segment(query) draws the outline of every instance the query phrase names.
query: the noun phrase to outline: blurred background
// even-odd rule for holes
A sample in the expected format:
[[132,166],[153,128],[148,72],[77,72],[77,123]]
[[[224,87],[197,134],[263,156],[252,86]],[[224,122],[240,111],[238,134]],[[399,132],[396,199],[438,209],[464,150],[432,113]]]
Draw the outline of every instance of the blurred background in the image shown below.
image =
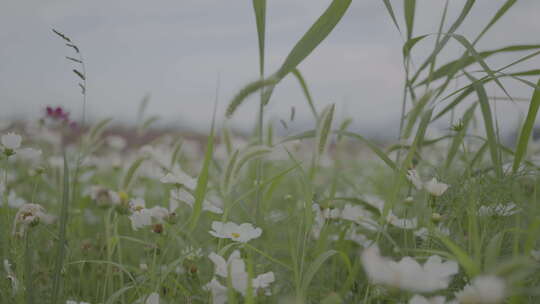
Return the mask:
[[[227,103],[243,85],[258,78],[258,60],[257,37],[251,1],[195,0],[169,1],[26,1],[4,0],[0,12],[0,119],[31,119],[41,116],[46,106],[64,106],[76,119],[81,114],[82,106],[78,79],[72,72],[73,65],[63,57],[74,55],[50,29],[55,28],[72,38],[80,48],[86,62],[88,85],[87,118],[92,121],[109,116],[118,124],[133,124],[137,118],[137,110],[143,97],[149,95],[148,114],[160,116],[157,126],[175,127],[202,132],[209,130],[217,88],[218,96],[218,119],[222,121]],[[382,1],[354,1],[343,20],[323,43],[300,66],[318,108],[336,102],[336,116],[353,118],[352,128],[370,137],[397,138],[403,81],[402,47],[404,39],[392,23]],[[329,4],[329,0],[272,0],[268,2],[267,55],[266,69],[270,74],[277,69],[294,45]],[[537,44],[540,30],[540,1],[519,1],[476,46],[479,51],[515,44]],[[268,107],[266,118],[275,121],[279,133],[279,119],[288,119],[292,106],[296,108],[296,119],[290,128],[300,130],[311,126],[314,122],[297,80],[290,76],[278,86]],[[501,0],[478,1],[459,32],[472,40],[505,1]],[[437,32],[445,1],[441,0],[418,1],[415,36]],[[527,108],[527,102],[501,100],[494,106],[503,133],[514,133]],[[250,130],[255,124],[258,101],[252,97],[235,115],[229,125],[239,130]],[[504,81],[511,96],[530,98],[532,89],[513,81]],[[524,55],[524,52],[491,57],[487,61],[493,70]],[[432,51],[435,40],[434,36],[418,44],[414,58],[418,62]],[[463,47],[452,41],[438,61],[442,64],[461,55]],[[465,0],[451,0],[445,30],[457,16]],[[533,59],[522,64],[517,70],[540,68],[540,59]],[[504,96],[496,86],[488,86],[490,96]],[[395,1],[396,16],[402,21],[401,1]],[[440,129],[448,128],[448,123],[441,120]]]

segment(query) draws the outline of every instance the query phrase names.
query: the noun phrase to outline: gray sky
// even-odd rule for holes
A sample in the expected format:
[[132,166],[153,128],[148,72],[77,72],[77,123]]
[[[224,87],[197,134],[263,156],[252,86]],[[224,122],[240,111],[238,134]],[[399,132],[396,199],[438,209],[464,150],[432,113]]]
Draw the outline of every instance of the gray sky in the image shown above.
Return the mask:
[[[81,108],[80,96],[72,66],[63,56],[71,54],[49,30],[54,27],[73,38],[80,47],[85,57],[88,77],[88,112],[91,117],[113,116],[118,122],[133,122],[139,102],[146,93],[152,94],[148,113],[160,115],[164,124],[179,123],[198,129],[208,129],[218,74],[221,82],[219,112],[220,119],[228,101],[244,84],[258,77],[257,40],[251,1],[225,0],[194,0],[160,1],[120,0],[111,1],[3,0],[0,16],[0,117],[36,117],[45,105],[63,105],[75,115],[79,115]],[[300,67],[311,89],[318,108],[332,102],[337,103],[337,114],[352,117],[357,128],[367,132],[398,133],[395,129],[399,115],[403,71],[401,60],[402,39],[388,16],[381,0],[355,0],[344,18],[334,31]],[[297,41],[329,4],[330,0],[268,0],[267,71],[274,72]],[[538,44],[540,1],[527,0],[518,2],[478,45],[479,51],[517,43]],[[311,117],[301,91],[293,77],[288,77],[276,90],[268,110],[268,117],[275,120],[289,116],[291,106],[296,106],[298,121],[309,121]],[[459,32],[472,40],[505,0],[479,0]],[[419,0],[414,35],[436,32],[444,4],[444,0]],[[251,127],[254,121],[257,102],[253,98],[233,117],[232,126]],[[513,126],[518,115],[526,111],[526,107],[500,104],[496,106],[503,126]],[[509,91],[516,96],[530,97],[531,89],[508,82]],[[497,68],[524,53],[497,57],[487,61],[493,68]],[[448,20],[453,22],[465,0],[451,0]],[[460,55],[462,51],[455,42],[438,62]],[[433,48],[433,39],[419,46],[420,56]],[[531,60],[520,69],[540,68],[540,60]],[[393,0],[398,19],[402,20],[401,1]],[[491,95],[501,95],[496,89],[489,90]]]

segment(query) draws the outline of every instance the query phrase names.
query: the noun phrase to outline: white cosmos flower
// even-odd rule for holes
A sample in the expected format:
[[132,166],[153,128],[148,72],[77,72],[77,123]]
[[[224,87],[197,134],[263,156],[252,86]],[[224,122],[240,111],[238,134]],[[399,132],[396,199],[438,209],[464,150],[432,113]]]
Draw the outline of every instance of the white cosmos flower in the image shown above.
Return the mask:
[[407,179],[414,185],[416,189],[420,190],[424,187],[423,182],[420,177],[418,173],[415,169],[410,169],[412,170],[408,170],[407,175]]
[[112,135],[110,137],[109,135],[106,139],[107,144],[112,148],[118,150],[123,150],[126,146],[127,143],[123,136]]
[[[46,213],[44,208],[41,205],[32,203],[24,203],[19,209],[15,216],[13,227],[13,234],[17,234],[21,235],[25,232],[28,227],[34,226],[42,222],[50,224],[54,221],[56,217]],[[17,229],[18,225],[20,226],[18,232]]]
[[[423,227],[414,232],[414,235],[425,241],[427,240],[430,234],[430,232],[427,228]],[[440,224],[435,228],[438,233],[439,233],[446,236],[449,236],[450,232],[449,228],[444,226],[441,224]]]
[[179,169],[178,169],[168,173],[160,179],[161,182],[167,184],[181,185],[186,187],[189,189],[194,190],[196,186],[197,182],[198,181],[183,171]]
[[532,258],[538,262],[540,262],[540,250],[531,250],[530,254]]
[[275,282],[275,277],[273,272],[268,272],[257,276],[257,277],[252,280],[252,286],[255,291],[256,291],[260,288],[266,290],[265,294],[269,296],[271,293],[269,289],[271,283]]
[[12,132],[9,132],[9,133],[2,135],[1,140],[0,138],[1,143],[6,149],[15,150],[19,148],[21,144],[22,140],[21,136]]
[[4,259],[3,263],[5,274],[6,272],[6,278],[10,281],[12,289],[12,294],[14,294],[18,292],[19,286],[19,282],[17,278],[15,277],[15,273],[13,272],[11,263],[6,259]]
[[145,207],[145,203],[144,199],[140,198],[136,198],[129,202],[131,212],[130,218],[133,230],[137,230],[146,226],[149,226],[153,223],[151,222],[152,216],[152,212]]
[[420,295],[415,295],[410,299],[409,304],[457,304],[457,301],[453,301],[447,302],[444,296],[436,296],[429,298],[424,297]]
[[22,198],[17,195],[14,191],[10,191],[9,195],[8,196],[8,206],[12,208],[19,208],[27,202]]
[[493,304],[502,303],[506,296],[506,285],[504,280],[496,276],[490,275],[483,276],[479,276],[474,279],[471,284],[465,286],[463,290],[456,293],[456,298],[463,304]]
[[427,261],[422,266],[416,261],[410,257],[404,257],[398,263],[392,260],[381,256],[377,246],[373,246],[364,250],[361,257],[362,263],[366,272],[373,283],[415,292],[431,292],[447,288],[451,277],[458,272],[458,266],[456,262],[452,261],[442,262],[442,259],[436,255],[429,257]]
[[210,291],[212,295],[212,303],[215,304],[225,304],[227,300],[227,288],[220,284],[218,280],[214,277],[211,281],[204,286],[205,289]]
[[[188,191],[182,188],[171,189],[170,195],[171,197],[171,201],[180,201],[185,203],[192,208],[195,202],[194,196]],[[223,212],[222,208],[218,206],[211,201],[206,198],[203,203],[203,210],[217,214],[222,214]]]
[[158,304],[160,303],[160,299],[159,294],[154,292],[155,293],[151,293],[147,298],[145,304]]
[[418,225],[418,221],[416,217],[408,219],[409,218],[398,218],[394,213],[390,212],[387,217],[387,221],[394,226],[399,228],[402,229],[416,229]]
[[503,204],[499,204],[487,206],[481,206],[478,210],[478,215],[481,216],[510,216],[520,212],[521,210],[515,203],[511,202],[509,203]]
[[432,178],[432,179],[424,184],[424,188],[431,194],[434,196],[441,196],[447,190],[449,186],[447,184],[440,182],[438,182],[436,178]]
[[212,224],[212,230],[208,232],[215,237],[220,238],[227,238],[238,242],[245,243],[251,240],[259,237],[262,233],[262,229],[254,227],[251,223],[244,223],[239,225],[233,222],[226,222],[226,223],[215,221]]
[[369,230],[377,230],[378,224],[373,218],[373,214],[360,205],[356,205],[346,204],[343,209],[341,213],[341,218],[345,220],[352,221],[360,225]]
[[245,262],[241,259],[239,250],[233,251],[227,260],[213,252],[209,254],[209,259],[214,263],[215,267],[215,271],[216,275],[226,279],[230,276],[234,289],[243,294],[245,294],[247,287],[248,274],[245,269]]

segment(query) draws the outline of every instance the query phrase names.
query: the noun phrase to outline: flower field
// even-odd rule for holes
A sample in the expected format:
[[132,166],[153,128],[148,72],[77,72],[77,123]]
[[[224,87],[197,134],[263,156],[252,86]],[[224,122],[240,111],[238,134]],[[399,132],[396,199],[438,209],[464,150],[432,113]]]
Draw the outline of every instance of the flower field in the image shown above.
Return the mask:
[[[112,117],[90,122],[65,108],[45,105],[38,120],[10,121],[0,124],[0,303],[132,304],[222,303],[399,303],[422,304],[467,303],[540,303],[540,187],[539,170],[540,143],[532,136],[540,101],[538,70],[519,65],[539,53],[540,46],[531,44],[479,51],[475,44],[517,1],[502,1],[496,15],[470,40],[456,32],[476,1],[465,1],[460,14],[443,27],[435,34],[413,34],[415,1],[403,1],[403,21],[395,12],[395,2],[380,1],[403,36],[404,85],[400,126],[394,142],[379,142],[350,129],[351,120],[335,119],[336,104],[321,108],[313,100],[298,66],[336,27],[352,1],[335,0],[304,35],[272,75],[265,66],[266,1],[253,0],[260,51],[260,78],[244,86],[228,103],[226,122],[222,124],[214,117],[205,136],[153,129],[154,118],[144,116],[145,103],[141,104],[141,120],[126,133],[119,133]],[[287,74],[299,80],[316,128],[279,135],[265,118],[264,108]],[[531,93],[527,101],[527,116],[521,121],[515,143],[507,144],[500,138],[492,98],[485,93],[488,84],[504,93],[510,102],[503,77],[527,85]],[[74,39],[54,29],[55,37],[67,45],[84,107],[93,106],[87,98],[85,62]],[[238,108],[255,98],[260,104],[257,123],[251,135],[241,135],[227,126]],[[485,62],[488,56],[508,51],[526,54],[496,71]],[[450,40],[463,50],[453,61],[440,63],[435,59]],[[435,45],[428,55],[413,63],[414,46],[429,41]],[[443,130],[434,126],[438,118],[451,116]],[[295,120],[294,112],[280,123],[286,127]],[[507,72],[507,67],[522,68]]]

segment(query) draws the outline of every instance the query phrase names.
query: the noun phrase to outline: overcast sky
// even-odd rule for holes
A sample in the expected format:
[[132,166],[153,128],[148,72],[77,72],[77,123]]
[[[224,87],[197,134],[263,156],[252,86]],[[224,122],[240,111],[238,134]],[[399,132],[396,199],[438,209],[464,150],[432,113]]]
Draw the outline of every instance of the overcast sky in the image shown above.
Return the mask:
[[[207,129],[210,123],[217,79],[220,83],[218,116],[223,118],[223,111],[231,97],[246,83],[258,77],[257,39],[251,1],[230,0],[122,1],[3,0],[0,14],[0,117],[36,117],[46,105],[62,105],[76,115],[82,110],[76,76],[71,72],[72,64],[64,59],[70,52],[49,29],[56,28],[73,38],[80,47],[86,61],[88,81],[88,112],[91,118],[109,116],[120,122],[131,122],[135,119],[138,105],[145,94],[152,94],[148,112],[162,116],[162,124],[180,123],[198,129]],[[395,133],[400,108],[403,72],[401,58],[403,39],[390,20],[382,2],[377,0],[355,0],[342,21],[324,42],[300,66],[311,90],[318,108],[335,101],[338,115],[352,117],[356,128],[370,132]],[[267,69],[270,73],[276,70],[297,41],[329,4],[330,0],[268,0]],[[477,46],[482,50],[518,43],[538,44],[540,1],[519,1]],[[298,83],[289,76],[276,90],[268,109],[268,117],[276,121],[288,118],[292,105],[296,108],[298,121],[309,121],[311,117]],[[469,18],[458,32],[472,39],[506,0],[478,0]],[[414,36],[436,32],[444,4],[444,0],[419,0]],[[233,118],[232,124],[237,127],[253,126],[257,102],[253,98]],[[503,101],[497,108],[503,126],[513,126],[518,116],[526,111],[526,106],[505,105]],[[509,92],[516,96],[530,97],[531,89],[508,82]],[[524,54],[495,57],[487,62],[495,69]],[[447,24],[455,19],[465,0],[451,0]],[[460,55],[462,51],[455,42],[438,62]],[[421,56],[432,49],[434,40],[428,40],[418,48]],[[532,60],[522,65],[521,69],[540,68],[540,60]],[[402,20],[402,1],[394,0],[397,17]],[[494,88],[490,95],[501,95]]]

